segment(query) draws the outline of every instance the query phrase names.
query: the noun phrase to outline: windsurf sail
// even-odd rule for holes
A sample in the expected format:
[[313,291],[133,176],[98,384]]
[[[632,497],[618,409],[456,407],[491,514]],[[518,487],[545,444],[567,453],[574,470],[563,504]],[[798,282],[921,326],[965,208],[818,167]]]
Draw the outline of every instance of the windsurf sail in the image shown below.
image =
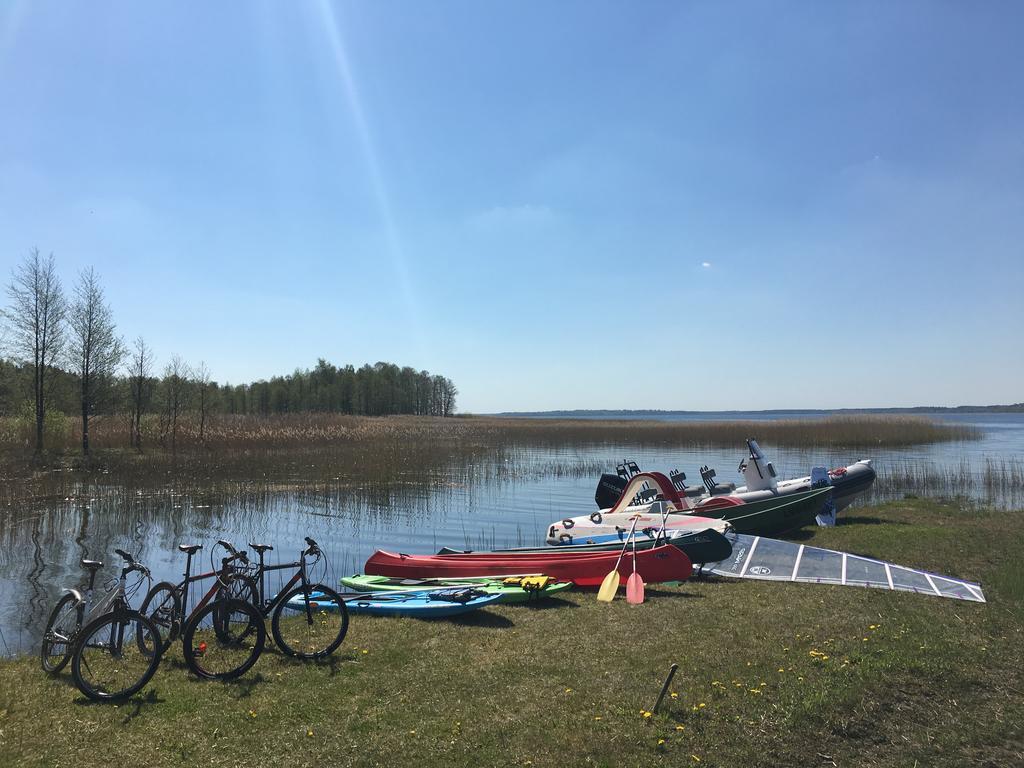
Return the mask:
[[726,535],[734,547],[731,557],[718,563],[706,563],[699,571],[699,575],[712,574],[726,577],[853,586],[903,591],[976,602],[987,602],[979,584],[856,555],[784,541],[732,532]]

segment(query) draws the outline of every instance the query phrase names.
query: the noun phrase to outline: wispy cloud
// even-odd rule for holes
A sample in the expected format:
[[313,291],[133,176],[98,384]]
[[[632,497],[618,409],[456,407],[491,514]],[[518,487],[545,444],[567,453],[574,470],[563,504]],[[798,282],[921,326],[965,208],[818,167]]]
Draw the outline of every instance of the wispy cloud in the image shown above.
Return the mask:
[[710,269],[713,265],[711,263],[707,261],[703,261],[701,264],[702,267],[706,269]]

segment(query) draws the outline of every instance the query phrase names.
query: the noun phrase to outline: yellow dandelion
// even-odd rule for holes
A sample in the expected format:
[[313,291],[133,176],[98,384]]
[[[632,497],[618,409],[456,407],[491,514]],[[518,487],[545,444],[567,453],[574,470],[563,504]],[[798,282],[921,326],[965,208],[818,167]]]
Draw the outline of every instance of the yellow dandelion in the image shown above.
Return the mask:
[[410,730],[409,733],[410,735],[414,735],[416,734],[416,730]]
[[676,731],[682,731],[684,730],[684,726],[682,725],[676,725],[675,728]]
[[666,740],[662,738],[658,740],[657,745],[659,746],[664,745],[665,741]]
[[250,709],[248,713],[251,718],[255,718],[257,714],[254,710]]
[[572,689],[570,688],[566,688],[565,691],[565,693],[571,693],[572,691]]
[[368,649],[362,649],[361,653],[363,654],[367,654],[369,653]]
[[868,642],[868,637],[863,637],[862,640],[862,642]]
[[314,732],[312,729],[308,729],[306,734],[308,738],[309,737],[313,737],[314,736]]
[[642,716],[646,719],[651,717],[652,713],[649,711],[644,711]]
[[599,721],[602,720],[602,716],[595,716],[594,719],[595,721]]
[[784,673],[785,671],[785,669],[781,667],[776,670],[780,673]]
[[869,626],[869,630],[875,630],[877,626],[878,625],[873,624]]
[[704,702],[700,702],[698,706],[702,709],[705,708],[706,704]]
[[765,682],[761,682],[760,685],[760,687],[766,687],[767,685],[767,683]]
[[696,762],[701,762],[701,758],[695,754],[691,754],[692,759]]
[[674,692],[673,691],[670,695],[671,698],[673,699],[677,699],[678,697],[678,693]]

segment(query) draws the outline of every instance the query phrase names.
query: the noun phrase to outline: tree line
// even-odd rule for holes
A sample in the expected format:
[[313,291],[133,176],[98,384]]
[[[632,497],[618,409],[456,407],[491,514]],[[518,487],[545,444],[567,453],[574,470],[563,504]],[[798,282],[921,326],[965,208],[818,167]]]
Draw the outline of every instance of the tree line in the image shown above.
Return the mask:
[[174,354],[158,374],[154,353],[140,335],[129,347],[119,334],[97,274],[90,268],[81,273],[70,294],[65,292],[52,254],[44,259],[36,248],[13,272],[6,291],[9,305],[0,312],[3,355],[0,359],[0,415],[21,415],[33,421],[36,455],[44,450],[47,413],[76,414],[81,420],[82,452],[89,455],[89,421],[95,414],[123,413],[126,417],[133,447],[141,451],[143,417],[157,415],[159,443],[174,450],[182,421],[186,414],[194,417],[201,441],[212,417],[216,413],[261,415],[310,412],[379,416],[397,414],[452,416],[458,390],[449,378],[381,361],[372,365],[337,367],[321,358],[315,368],[236,386],[214,382],[205,363],[192,365]]

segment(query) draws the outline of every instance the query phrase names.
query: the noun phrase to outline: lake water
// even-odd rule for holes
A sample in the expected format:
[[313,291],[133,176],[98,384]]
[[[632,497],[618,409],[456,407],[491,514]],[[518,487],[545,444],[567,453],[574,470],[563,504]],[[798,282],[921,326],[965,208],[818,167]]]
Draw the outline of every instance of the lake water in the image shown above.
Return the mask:
[[[306,534],[316,539],[328,554],[322,579],[335,584],[340,576],[361,571],[362,564],[376,547],[410,553],[434,552],[442,545],[477,548],[541,544],[549,522],[593,511],[597,475],[628,457],[647,469],[680,469],[699,483],[698,467],[705,462],[718,470],[718,481],[742,481],[736,471],[745,447],[692,450],[613,445],[572,448],[518,448],[470,458],[462,457],[428,468],[412,466],[393,473],[387,482],[368,482],[352,469],[328,466],[292,467],[286,483],[252,481],[232,484],[172,481],[142,485],[100,483],[70,487],[62,498],[10,505],[0,512],[0,654],[34,650],[43,625],[62,588],[81,583],[80,558],[103,559],[106,578],[115,575],[114,547],[126,549],[150,566],[156,579],[179,580],[185,561],[175,547],[180,543],[203,543],[202,565],[208,565],[210,547],[218,537],[243,545],[253,541],[273,543],[282,558],[294,559]],[[841,466],[860,458],[872,458],[880,479],[866,502],[905,495],[964,495],[981,503],[1024,508],[1024,494],[1018,484],[999,481],[1000,470],[1015,466],[1019,476],[1024,447],[1024,414],[938,414],[935,418],[975,425],[984,431],[982,439],[873,452],[864,456],[779,448],[761,443],[782,477],[806,475],[812,465]],[[762,419],[764,414],[726,414],[727,418]],[[773,418],[793,418],[793,414],[772,414]]]

